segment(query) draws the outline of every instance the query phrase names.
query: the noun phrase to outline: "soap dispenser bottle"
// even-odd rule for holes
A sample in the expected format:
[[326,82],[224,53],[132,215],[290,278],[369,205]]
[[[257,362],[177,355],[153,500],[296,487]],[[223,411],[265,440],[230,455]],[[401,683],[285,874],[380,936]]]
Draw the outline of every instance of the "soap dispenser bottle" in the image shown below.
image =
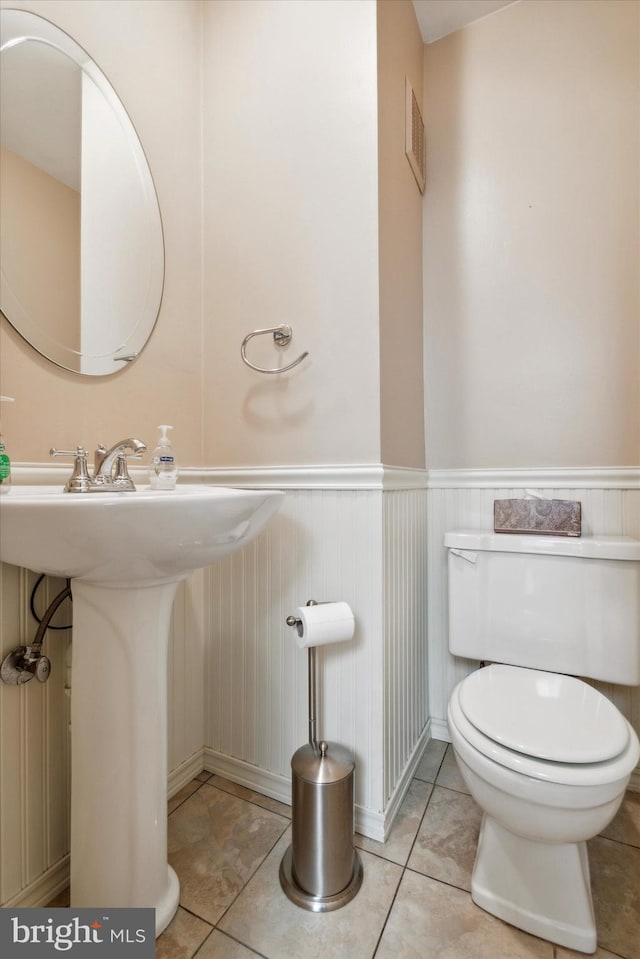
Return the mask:
[[168,431],[174,428],[169,425],[161,425],[157,428],[161,431],[157,446],[154,450],[149,472],[150,488],[160,490],[171,490],[175,488],[178,474],[178,466],[168,435]]
[[[1,430],[0,433],[0,494],[5,494],[9,492],[11,488],[11,463],[9,455],[7,452]],[[14,402],[14,397],[0,396],[0,403],[7,402]]]

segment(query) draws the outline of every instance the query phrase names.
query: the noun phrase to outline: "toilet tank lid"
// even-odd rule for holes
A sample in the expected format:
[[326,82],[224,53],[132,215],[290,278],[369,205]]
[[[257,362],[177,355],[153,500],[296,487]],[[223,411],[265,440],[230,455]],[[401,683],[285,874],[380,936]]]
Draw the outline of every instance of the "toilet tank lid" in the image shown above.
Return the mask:
[[493,551],[553,555],[618,560],[640,561],[640,541],[628,536],[599,536],[565,537],[542,535],[524,535],[476,530],[457,530],[444,533],[444,546],[448,549],[474,551]]

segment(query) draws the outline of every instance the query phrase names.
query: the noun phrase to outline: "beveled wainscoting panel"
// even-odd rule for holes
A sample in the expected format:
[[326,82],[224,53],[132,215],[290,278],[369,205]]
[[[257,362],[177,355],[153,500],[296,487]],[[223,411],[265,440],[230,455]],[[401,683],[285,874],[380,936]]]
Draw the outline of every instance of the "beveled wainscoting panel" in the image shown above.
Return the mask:
[[285,625],[286,617],[312,598],[318,602],[343,600],[350,604],[357,622],[353,641],[318,648],[319,704],[319,735],[351,750],[357,762],[356,792],[358,803],[381,812],[384,798],[382,748],[384,736],[383,689],[384,682],[382,528],[382,491],[289,490],[279,513],[254,542],[208,569],[206,747],[213,752],[255,767],[257,776],[264,771],[289,780],[291,755],[308,737],[307,652],[297,647],[295,630]]
[[375,839],[384,838],[391,796],[407,789],[428,725],[426,643],[426,499],[424,487],[390,491],[379,489],[288,489],[284,506],[256,541],[208,570],[207,720],[206,768],[288,801],[291,755],[308,738],[307,652],[297,647],[294,631],[285,625],[285,618],[310,599],[348,602],[354,613],[357,628],[352,642],[318,648],[320,736],[349,748],[356,760],[356,818],[359,830]]
[[427,644],[427,504],[424,490],[391,491],[384,494],[384,574],[385,596],[384,624],[385,638],[385,774],[384,789],[385,807],[400,784],[407,785],[406,768],[427,726],[429,717]]
[[[67,856],[69,845],[70,750],[69,732],[70,706],[69,694],[71,630],[48,632],[44,650],[51,661],[51,674],[47,683],[42,684],[35,679],[20,686],[10,686],[0,683],[0,903],[5,904],[24,888],[35,882]],[[33,641],[37,627],[29,608],[30,595],[37,578],[36,573],[5,564],[0,564],[0,659],[14,647]],[[46,579],[37,593],[37,610],[40,616],[64,585],[64,580]],[[71,610],[69,601],[65,601],[52,622],[63,625],[70,622]]]

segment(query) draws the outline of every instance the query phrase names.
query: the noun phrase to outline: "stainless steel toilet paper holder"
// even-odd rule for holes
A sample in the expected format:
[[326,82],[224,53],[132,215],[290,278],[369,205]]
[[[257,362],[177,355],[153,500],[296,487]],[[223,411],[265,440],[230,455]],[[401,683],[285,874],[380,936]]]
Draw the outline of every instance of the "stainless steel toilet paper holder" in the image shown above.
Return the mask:
[[[302,626],[302,620],[292,615],[288,615],[285,621],[287,626],[292,627],[296,627],[299,634]],[[317,601],[312,599],[307,601],[306,606],[314,606],[318,605]]]
[[[281,887],[289,899],[300,907],[315,912],[333,911],[350,902],[361,887],[363,876],[362,861],[354,845],[354,779],[355,763],[349,752],[340,745],[317,741],[316,646],[308,646],[309,742],[297,750],[292,757],[292,842],[282,859],[279,876]],[[300,629],[301,622],[293,615],[286,618],[287,625]],[[317,605],[313,600],[306,605]]]

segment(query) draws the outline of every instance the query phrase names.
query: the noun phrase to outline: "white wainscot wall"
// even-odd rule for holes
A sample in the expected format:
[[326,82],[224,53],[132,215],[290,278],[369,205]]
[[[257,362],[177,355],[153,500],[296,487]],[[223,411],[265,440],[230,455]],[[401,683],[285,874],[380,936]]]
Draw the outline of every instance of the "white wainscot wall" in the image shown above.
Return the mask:
[[[284,620],[308,599],[348,601],[357,620],[354,641],[319,650],[319,710],[321,735],[349,747],[356,759],[356,825],[363,835],[384,839],[429,736],[426,645],[426,474],[421,471],[386,471],[377,467],[237,472],[184,470],[184,481],[288,489],[284,505],[260,537],[242,551],[196,574],[180,585],[173,610],[168,682],[169,786],[170,796],[204,767],[285,802],[290,802],[290,758],[307,739],[307,659]],[[71,631],[47,633],[45,651],[52,661],[52,676],[43,686],[34,680],[19,688],[0,684],[0,905],[44,906],[68,884]],[[0,655],[33,639],[37,626],[28,609],[35,574],[4,563],[0,567]],[[22,482],[58,482],[60,470],[24,468]],[[46,579],[37,603],[40,614],[65,583]],[[68,622],[73,611],[65,604],[53,621]]]
[[[306,471],[185,471],[187,481],[288,489],[283,508],[259,538],[244,550],[195,575],[180,586],[174,607],[169,660],[169,794],[173,793],[204,767],[288,803],[290,795],[290,757],[307,739],[307,653],[299,649],[284,619],[308,600],[346,600],[354,611],[357,627],[353,642],[319,650],[321,735],[351,749],[356,759],[356,824],[361,833],[381,840],[388,830],[428,738],[448,739],[445,708],[454,685],[478,664],[450,657],[447,649],[446,556],[442,544],[445,530],[459,528],[492,529],[493,498],[523,495],[525,489],[582,501],[584,533],[640,536],[640,470],[433,471],[414,471],[385,471],[376,467],[316,471],[311,483]],[[69,777],[70,630],[46,635],[45,651],[52,661],[52,676],[44,686],[34,680],[22,687],[0,686],[0,905],[43,905],[68,883]],[[9,565],[0,566],[0,653],[34,638],[36,626],[28,607],[35,574]],[[640,733],[640,689],[599,685]],[[40,614],[64,583],[47,580],[37,601]],[[62,608],[55,618],[60,623],[71,610]],[[631,786],[640,788],[637,770]]]
[[[548,497],[581,501],[583,535],[628,535],[640,540],[640,470],[635,467],[609,470],[583,469],[551,470],[494,470],[429,471],[428,487],[428,611],[429,701],[433,738],[448,740],[447,706],[453,687],[479,664],[452,656],[448,653],[447,586],[447,555],[442,543],[447,530],[466,529],[493,530],[493,501],[497,498],[522,497],[527,489]],[[614,702],[640,736],[640,688],[592,682],[600,691]],[[640,766],[632,776],[630,787],[640,792]]]
[[207,570],[207,684],[205,768],[285,802],[290,802],[291,756],[308,738],[307,652],[296,647],[295,631],[285,625],[286,617],[308,601],[347,601],[355,614],[356,626],[354,641],[318,648],[319,734],[350,749],[356,761],[356,828],[364,835],[383,840],[429,736],[426,649],[426,499],[424,489],[296,489],[289,489],[282,509],[256,542]]

